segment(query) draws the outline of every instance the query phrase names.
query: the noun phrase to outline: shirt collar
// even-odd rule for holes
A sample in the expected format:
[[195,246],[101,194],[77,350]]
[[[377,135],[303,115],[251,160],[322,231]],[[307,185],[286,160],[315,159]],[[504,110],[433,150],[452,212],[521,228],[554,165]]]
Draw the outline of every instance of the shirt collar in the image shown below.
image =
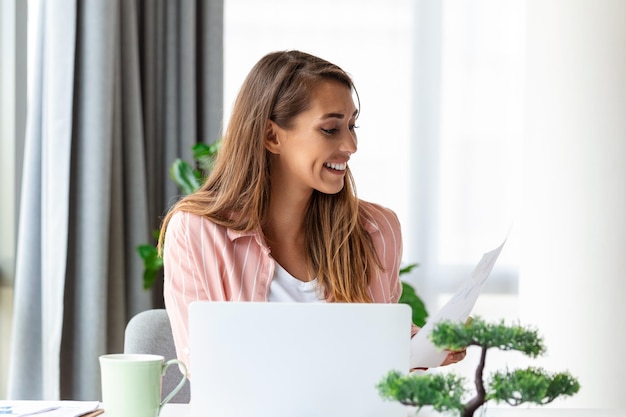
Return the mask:
[[230,240],[233,241],[237,239],[242,237],[259,236],[258,230],[241,231],[228,228],[227,230],[227,234]]
[[269,249],[265,242],[265,241],[262,235],[258,230],[240,231],[228,228],[227,231],[227,236],[231,241],[235,241],[237,239],[247,237],[254,237],[254,238],[259,246],[269,251]]

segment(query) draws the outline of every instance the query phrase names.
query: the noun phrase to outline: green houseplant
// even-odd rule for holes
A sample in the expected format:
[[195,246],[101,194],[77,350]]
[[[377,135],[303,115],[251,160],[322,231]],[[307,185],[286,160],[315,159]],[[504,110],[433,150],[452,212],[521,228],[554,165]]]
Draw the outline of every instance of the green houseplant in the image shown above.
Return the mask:
[[488,323],[480,319],[474,319],[469,324],[442,322],[435,326],[431,335],[432,342],[439,348],[453,350],[474,346],[480,348],[480,357],[475,374],[475,395],[469,399],[465,398],[469,392],[465,386],[465,379],[453,374],[416,374],[404,375],[396,370],[391,371],[376,385],[382,398],[399,402],[405,405],[420,408],[424,406],[432,406],[436,411],[447,412],[462,417],[472,417],[479,408],[488,401],[505,402],[512,406],[530,403],[541,405],[547,404],[560,396],[571,396],[578,392],[580,385],[568,372],[552,374],[535,367],[523,369],[500,371],[493,374],[486,383],[483,377],[486,356],[489,349],[494,348],[506,351],[519,351],[530,357],[537,357],[545,352],[545,347],[536,330],[516,325],[506,325],[502,322],[498,323]]
[[[174,161],[170,167],[169,172],[169,176],[176,184],[182,193],[186,195],[191,193],[198,189],[210,171],[213,165],[215,157],[220,147],[220,141],[217,141],[210,145],[199,143],[195,144],[192,149],[195,166],[179,158]],[[158,275],[163,267],[163,261],[158,252],[156,244],[141,244],[136,249],[144,264],[143,283],[144,289],[150,289],[154,284]],[[158,242],[160,231],[156,229],[153,233],[154,242]]]
[[[214,160],[220,146],[220,140],[210,145],[199,143],[192,147],[194,161],[193,165],[179,158],[174,161],[169,170],[170,178],[175,182],[182,193],[186,195],[191,193],[198,189],[201,185],[213,166]],[[163,260],[159,255],[155,244],[141,244],[136,249],[144,264],[143,283],[144,289],[151,289],[163,267]],[[412,322],[419,326],[424,326],[428,314],[425,305],[412,286],[406,282],[402,280],[402,294],[399,301],[410,306],[412,310]],[[409,274],[418,264],[410,264],[400,269],[400,275]],[[158,241],[160,231],[156,230],[153,234],[154,242]]]

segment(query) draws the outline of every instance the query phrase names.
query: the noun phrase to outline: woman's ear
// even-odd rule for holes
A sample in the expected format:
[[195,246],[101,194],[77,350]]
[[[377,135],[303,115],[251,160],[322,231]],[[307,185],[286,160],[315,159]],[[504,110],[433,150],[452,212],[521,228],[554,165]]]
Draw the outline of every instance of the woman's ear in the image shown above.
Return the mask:
[[270,152],[274,154],[280,154],[280,144],[279,135],[280,127],[270,120],[268,120],[266,128],[265,138],[264,145],[266,149]]

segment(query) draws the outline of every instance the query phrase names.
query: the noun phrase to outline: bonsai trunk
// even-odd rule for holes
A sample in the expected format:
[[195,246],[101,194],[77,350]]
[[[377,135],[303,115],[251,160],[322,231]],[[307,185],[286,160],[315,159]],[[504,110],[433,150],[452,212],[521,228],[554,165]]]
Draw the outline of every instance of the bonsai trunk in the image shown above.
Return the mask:
[[480,360],[476,370],[475,377],[476,396],[469,401],[465,406],[461,414],[461,417],[473,417],[475,411],[486,402],[486,393],[483,380],[483,374],[485,363],[487,350],[485,347],[481,347],[481,351]]

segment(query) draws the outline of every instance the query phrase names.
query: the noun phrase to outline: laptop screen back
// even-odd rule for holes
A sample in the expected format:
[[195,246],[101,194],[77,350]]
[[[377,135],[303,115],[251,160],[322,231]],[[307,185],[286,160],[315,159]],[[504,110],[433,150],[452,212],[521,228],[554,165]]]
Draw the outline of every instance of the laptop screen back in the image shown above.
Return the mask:
[[190,326],[191,408],[192,416],[225,417],[381,417],[406,416],[407,410],[398,403],[381,400],[376,388],[377,384],[389,370],[408,371],[411,321],[410,307],[400,304],[279,303],[194,302],[190,307]]

